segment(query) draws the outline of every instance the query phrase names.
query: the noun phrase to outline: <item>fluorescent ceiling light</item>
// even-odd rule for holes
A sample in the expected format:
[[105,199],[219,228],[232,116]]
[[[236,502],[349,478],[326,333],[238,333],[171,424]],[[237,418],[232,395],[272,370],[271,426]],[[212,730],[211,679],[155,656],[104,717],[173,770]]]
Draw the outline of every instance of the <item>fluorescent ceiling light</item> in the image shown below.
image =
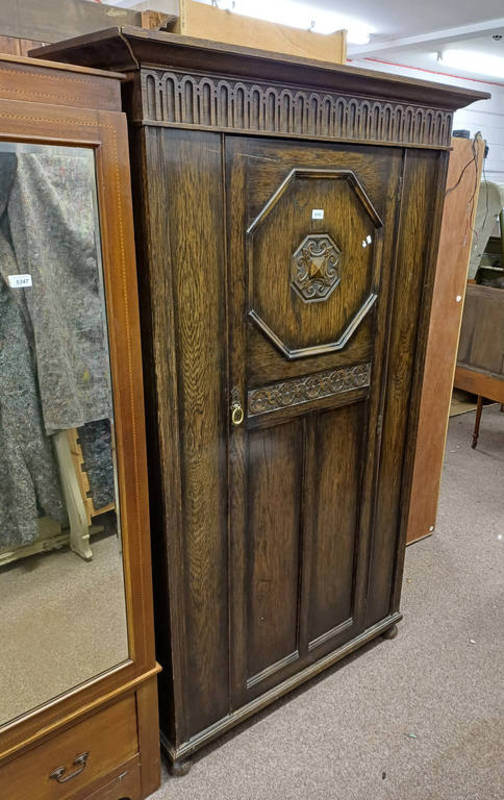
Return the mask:
[[310,29],[316,32],[328,34],[341,29],[346,29],[348,42],[354,44],[367,44],[373,31],[367,23],[347,15],[318,8],[313,5],[295,0],[218,0],[216,4],[219,8],[229,10],[242,15],[303,29]]
[[447,49],[443,53],[439,54],[438,59],[443,65],[468,72],[500,78],[504,80],[504,57],[493,55],[483,52],[461,49]]

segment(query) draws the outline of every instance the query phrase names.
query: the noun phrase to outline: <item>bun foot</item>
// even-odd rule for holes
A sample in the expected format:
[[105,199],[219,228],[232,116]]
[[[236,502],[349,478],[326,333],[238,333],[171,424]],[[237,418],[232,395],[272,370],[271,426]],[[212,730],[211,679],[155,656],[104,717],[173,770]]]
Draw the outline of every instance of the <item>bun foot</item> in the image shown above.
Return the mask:
[[169,771],[172,776],[177,777],[182,777],[188,774],[192,766],[192,762],[188,759],[181,759],[170,762],[169,767]]
[[382,638],[388,640],[395,639],[398,634],[398,628],[397,624],[395,624],[389,628],[382,634]]

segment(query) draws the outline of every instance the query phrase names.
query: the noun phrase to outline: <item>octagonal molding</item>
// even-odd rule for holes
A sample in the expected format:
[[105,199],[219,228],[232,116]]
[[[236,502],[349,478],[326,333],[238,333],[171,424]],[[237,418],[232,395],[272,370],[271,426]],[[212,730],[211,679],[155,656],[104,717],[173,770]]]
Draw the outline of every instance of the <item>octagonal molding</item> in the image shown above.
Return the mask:
[[[307,304],[328,299],[341,280],[338,265],[341,255],[341,250],[329,234],[307,233],[291,257],[290,272],[290,287],[302,301]],[[328,353],[343,349],[374,305],[378,296],[375,291],[370,291],[364,300],[346,322],[345,326],[336,340],[297,348],[289,346],[282,338],[261,316],[254,307],[254,291],[253,280],[249,280],[249,316],[261,331],[289,361],[310,356]],[[352,188],[354,195],[370,220],[375,229],[379,229],[384,225],[371,200],[353,170],[346,170],[293,168],[288,174],[246,230],[250,243],[250,257],[252,257],[254,233],[270,214],[289,187],[297,178],[310,179],[328,179],[344,181]]]
[[341,252],[329,234],[309,234],[303,240],[291,257],[291,285],[294,290],[304,302],[318,302],[327,300],[341,280],[337,268]]
[[351,185],[376,228],[384,226],[382,221],[371,200],[356,175],[352,170],[346,170],[342,169],[336,170],[322,168],[316,169],[311,169],[293,168],[288,174],[247,229],[247,234],[250,235],[259,224],[267,217],[291,183],[297,178],[314,179],[327,178],[325,179],[345,180]]

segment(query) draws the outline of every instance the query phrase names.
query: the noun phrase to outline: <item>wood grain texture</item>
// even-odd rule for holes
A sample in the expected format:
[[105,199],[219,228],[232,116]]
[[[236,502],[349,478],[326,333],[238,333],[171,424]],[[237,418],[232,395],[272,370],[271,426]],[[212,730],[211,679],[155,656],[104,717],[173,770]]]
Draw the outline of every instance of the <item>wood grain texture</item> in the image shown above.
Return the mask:
[[[83,65],[116,69],[130,73],[140,66],[166,67],[169,71],[181,71],[188,74],[205,73],[209,77],[217,75],[268,82],[274,74],[276,85],[284,83],[287,90],[293,85],[300,91],[322,89],[324,94],[335,90],[345,96],[376,98],[383,102],[404,103],[416,111],[422,107],[455,110],[477,100],[489,98],[488,93],[385,73],[283,54],[163,32],[144,30],[127,25],[117,28],[111,28],[44,47],[31,54],[37,57]],[[433,147],[440,147],[439,143],[433,143]],[[214,127],[218,121],[212,121]]]
[[[254,221],[253,231],[249,228],[247,243],[249,254],[249,313],[260,319],[290,353],[302,354],[323,346],[342,349],[338,344],[345,336],[373,292],[374,255],[376,247],[367,245],[367,237],[373,241],[379,235],[376,230],[377,222],[370,217],[351,181],[347,180],[348,171],[322,169],[295,173],[277,198],[276,194],[283,185],[275,186],[266,217],[264,206]],[[319,229],[334,242],[339,251],[334,271],[338,283],[333,283],[331,293],[315,302],[308,302],[293,289],[292,283],[298,273],[297,267],[292,268],[293,246],[298,249],[310,234],[317,235]],[[263,192],[264,171],[249,172],[250,203],[255,201],[255,193]],[[323,223],[312,221],[312,209],[322,209],[325,215]],[[274,235],[281,228],[282,236]]]
[[422,341],[419,331],[423,301],[424,329],[428,318],[430,303],[428,295],[422,296],[433,277],[437,244],[437,232],[431,229],[445,184],[445,166],[426,154],[418,151],[407,155],[403,183],[402,211],[397,239],[398,245],[395,269],[395,287],[390,309],[392,317],[386,384],[384,390],[383,428],[379,469],[379,477],[368,591],[368,624],[372,624],[389,613],[396,569],[401,569],[398,559],[403,560],[403,551],[398,550],[401,535],[406,535],[402,517],[407,511],[410,490],[404,487],[406,462],[413,459],[417,420],[413,390],[415,375],[420,378],[423,364]]
[[140,74],[133,119],[135,123],[209,129],[217,127],[226,132],[237,131],[248,133],[322,139],[432,147],[448,147],[451,135],[452,115],[450,111],[433,107],[413,106],[395,102],[388,102],[344,95],[326,88],[322,92],[315,89],[291,89],[271,81],[232,80],[226,76],[215,77],[143,67]]
[[361,451],[365,406],[360,403],[320,414],[315,423],[315,465],[313,473],[314,487],[314,506],[306,511],[314,517],[312,569],[310,580],[309,616],[308,629],[309,648],[328,639],[327,634],[352,617],[353,605],[355,547],[360,503]]
[[141,777],[141,772],[138,757],[122,766],[117,775],[105,784],[83,797],[76,796],[75,800],[142,800]]
[[34,48],[43,46],[45,42],[39,41],[35,41],[28,39],[17,38],[10,36],[0,36],[0,53],[13,55],[16,56],[27,56],[29,51]]
[[[117,67],[129,74],[124,96],[133,135],[141,266],[149,425],[153,438],[151,469],[158,597],[158,643],[167,667],[162,693],[163,743],[173,759],[183,757],[398,622],[405,528],[439,217],[452,112],[481,94],[197,39],[125,28],[92,35],[45,51],[57,57]],[[247,396],[262,387],[371,362],[370,386],[247,417]],[[292,260],[307,237],[330,236],[341,256],[333,264],[342,276],[321,301],[309,304],[292,289]],[[374,301],[340,350],[323,350],[335,341],[369,295]],[[244,410],[243,424],[231,425],[231,402]],[[333,491],[339,496],[339,537],[334,525]],[[324,222],[312,218],[312,208],[325,208]],[[317,262],[310,263],[311,279],[326,268]],[[282,595],[282,616],[271,611]],[[356,179],[333,178],[338,171]]]
[[457,359],[457,365],[466,368],[473,368],[504,376],[504,293],[501,289],[487,286],[475,285],[468,285],[465,300]]
[[[363,469],[360,447],[375,431],[376,400],[359,406],[360,414],[349,408],[369,394],[378,398],[385,335],[376,335],[376,315],[387,302],[388,264],[393,248],[393,227],[402,154],[381,163],[380,150],[369,163],[364,153],[347,147],[337,151],[321,146],[227,138],[226,143],[228,186],[230,321],[230,383],[250,404],[246,425],[232,430],[230,441],[231,524],[233,548],[231,583],[232,690],[234,708],[273,687],[357,633],[362,625],[369,526],[360,531],[361,479],[373,463],[367,458]],[[246,632],[250,623],[244,598],[257,590],[255,575],[250,569],[248,513],[255,503],[265,504],[262,491],[256,491],[256,461],[250,454],[259,421],[261,437],[303,422],[303,436],[299,435],[299,451],[303,461],[303,487],[284,489],[275,503],[268,502],[268,517],[275,521],[276,506],[283,508],[282,519],[297,510],[301,551],[296,537],[282,547],[285,560],[293,555],[299,561],[295,600],[291,589],[284,591],[284,615],[289,621],[291,635],[251,679],[248,668],[250,644]],[[369,314],[368,347],[375,359],[370,372],[366,364],[346,366],[353,344],[340,353],[310,358],[292,364],[294,377],[274,385],[271,392],[284,392],[288,403],[262,414],[256,414],[255,397],[264,403],[279,360],[260,361],[266,384],[257,387],[253,350],[260,340],[254,322],[243,323],[256,301],[255,276],[263,274],[266,287],[262,297],[270,303],[270,317],[277,326],[294,319],[293,335],[314,343],[344,327],[364,293],[385,289],[384,300]],[[338,301],[328,314],[322,301],[311,309],[291,291],[291,253],[305,231],[320,230],[321,224],[329,228],[333,239],[343,243],[342,252],[351,251],[342,266]],[[362,370],[371,386],[364,394],[350,390],[347,395],[336,392],[325,398],[310,396],[305,403],[296,403],[296,387],[323,386],[317,375],[353,374],[352,370]],[[320,537],[326,544],[326,554],[338,550],[341,571],[330,582],[317,557]],[[331,493],[341,480],[339,516],[345,520],[339,552],[336,531],[330,526],[334,508]],[[337,169],[354,169],[365,205]],[[249,234],[261,232],[263,247],[250,259]],[[261,553],[276,546],[276,537],[265,523]],[[289,176],[297,173],[306,184],[300,192],[289,192]],[[354,627],[350,618],[339,619],[335,604],[344,616],[344,605],[357,613]],[[324,222],[311,220],[313,207],[325,209]],[[334,365],[334,369],[312,373],[312,363]],[[387,223],[385,243],[381,234],[384,219]],[[368,232],[379,220],[379,234]],[[322,476],[319,458],[328,462]],[[342,440],[345,428],[350,438]],[[294,619],[298,633],[293,637]],[[358,417],[359,424],[347,424]]]
[[[224,398],[226,389],[221,380],[227,354],[222,342],[225,322],[225,282],[223,246],[220,138],[214,134],[199,134],[194,138],[181,131],[149,131],[143,155],[146,175],[157,174],[160,180],[149,179],[146,202],[138,214],[143,216],[150,255],[148,273],[141,274],[141,295],[145,321],[152,333],[145,354],[147,391],[156,421],[150,428],[154,446],[150,454],[150,472],[153,477],[153,517],[151,522],[154,552],[164,551],[165,536],[170,535],[170,550],[155,565],[157,605],[169,606],[169,620],[174,649],[162,646],[157,655],[167,667],[166,683],[173,679],[188,712],[175,735],[184,737],[218,719],[228,708],[227,686],[221,677],[227,673],[227,625],[226,574],[227,568]],[[156,498],[158,480],[164,496],[177,514],[166,516],[164,503],[158,516],[160,494]],[[161,679],[161,695],[167,691]]]
[[[249,298],[248,311],[256,306],[267,322],[294,347],[306,344],[321,345],[341,333],[356,315],[362,303],[378,287],[377,262],[381,233],[373,234],[374,224],[352,188],[343,180],[322,177],[325,168],[338,175],[338,169],[355,172],[376,205],[377,215],[383,215],[390,202],[396,200],[392,183],[394,177],[390,159],[378,148],[373,148],[369,161],[362,150],[343,146],[337,149],[323,144],[309,150],[311,173],[318,177],[293,182],[293,192],[285,191],[279,201],[292,202],[291,225],[274,208],[265,219],[266,230],[262,233],[260,223],[254,229],[262,238],[264,250],[253,248],[247,281]],[[256,387],[277,379],[284,379],[346,364],[356,364],[369,359],[373,345],[373,325],[368,315],[359,325],[343,349],[336,354],[310,357],[310,369],[303,361],[287,361],[254,322],[249,323],[247,335],[247,355],[250,385]],[[295,164],[307,164],[305,146],[292,143],[278,144],[274,141],[264,142],[247,138],[233,139],[237,153],[236,168],[245,171],[242,180],[247,182],[246,228],[259,217],[265,206],[284,181]],[[282,280],[284,264],[288,267],[292,250],[308,231],[320,231],[322,226],[328,228],[343,250],[340,268],[341,281],[327,302],[308,307],[292,293],[288,272]],[[324,221],[312,221],[312,208],[325,208]],[[276,226],[267,222],[274,219],[285,231],[285,237],[272,236]],[[372,247],[362,248],[362,241],[369,235],[376,240]],[[253,271],[265,285],[261,293],[256,290]],[[343,195],[351,205],[343,211]],[[277,311],[285,309],[285,321]]]
[[61,65],[30,58],[10,58],[0,55],[0,95],[5,99],[17,100],[78,108],[99,109],[114,111],[121,111],[121,97],[120,76],[116,74],[72,69],[65,71]]
[[480,395],[496,402],[504,403],[504,378],[498,375],[457,365],[455,372],[455,386],[472,394]]
[[[457,350],[463,306],[457,299],[464,296],[472,239],[472,231],[477,205],[480,179],[483,162],[484,142],[453,138],[449,161],[447,181],[448,192],[445,197],[434,287],[423,383],[408,523],[407,544],[430,534],[435,525]],[[474,164],[463,171],[475,156]]]
[[248,595],[247,674],[248,678],[297,651],[297,600],[300,562],[299,543],[300,521],[300,503],[303,443],[301,421],[295,421],[252,433],[249,440],[249,468],[250,473],[248,502],[249,516],[247,529],[249,572],[246,591]]
[[159,727],[157,723],[158,705],[157,676],[142,683],[136,692],[137,729],[139,745],[139,751],[142,755],[142,768],[139,775],[141,785],[142,797],[146,798],[158,788],[161,782],[160,744],[159,739]]
[[370,363],[317,373],[312,373],[300,378],[249,390],[248,395],[248,417],[254,416],[272,412],[284,408],[298,405],[322,398],[327,398],[359,388],[369,387],[370,377]]
[[[248,335],[248,359],[249,387],[260,387],[270,380],[284,380],[304,375],[306,371],[305,359],[287,360],[284,355],[264,334],[257,325],[249,324]],[[351,366],[355,364],[368,362],[371,358],[373,349],[372,333],[373,329],[373,314],[366,316],[343,349],[336,352],[310,356],[310,369],[315,373],[332,367],[338,368],[344,365]]]
[[346,62],[346,31],[338,31],[329,35],[318,34],[235,14],[190,0],[179,0],[179,19],[171,30],[184,35],[236,45],[253,46],[264,50],[341,63]]
[[[119,763],[125,762],[139,752],[136,725],[136,712],[134,696],[130,696],[53,738],[46,741],[38,747],[6,765],[0,771],[0,795],[11,800],[24,800],[33,794],[39,800],[68,800],[101,777],[105,776]],[[68,775],[76,768],[73,764],[75,758],[85,752],[89,753],[85,769],[74,779],[65,784],[60,784],[49,775],[56,767],[64,766]],[[110,731],[114,731],[114,736],[110,737]]]
[[34,39],[38,42],[59,42],[69,37],[109,27],[111,23],[137,25],[141,24],[141,13],[121,7],[111,9],[108,3],[94,3],[90,7],[84,6],[81,0],[67,0],[62,4],[60,0],[44,0],[43,4],[35,0],[14,0],[14,3],[1,3],[0,8],[0,31],[9,36],[22,38]]

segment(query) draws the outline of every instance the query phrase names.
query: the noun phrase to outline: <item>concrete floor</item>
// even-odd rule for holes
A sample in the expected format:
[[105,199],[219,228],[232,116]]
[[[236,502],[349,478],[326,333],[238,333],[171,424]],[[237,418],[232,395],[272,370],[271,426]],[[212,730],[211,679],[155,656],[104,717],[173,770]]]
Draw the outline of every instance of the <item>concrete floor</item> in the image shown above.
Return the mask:
[[188,776],[176,779],[163,774],[163,785],[151,800],[380,800],[504,800],[503,734],[504,730],[504,420],[497,405],[484,410],[478,450],[470,450],[473,412],[452,418],[450,424],[437,527],[433,536],[407,548],[400,634],[395,640],[373,643],[343,664],[305,686],[201,753]]

